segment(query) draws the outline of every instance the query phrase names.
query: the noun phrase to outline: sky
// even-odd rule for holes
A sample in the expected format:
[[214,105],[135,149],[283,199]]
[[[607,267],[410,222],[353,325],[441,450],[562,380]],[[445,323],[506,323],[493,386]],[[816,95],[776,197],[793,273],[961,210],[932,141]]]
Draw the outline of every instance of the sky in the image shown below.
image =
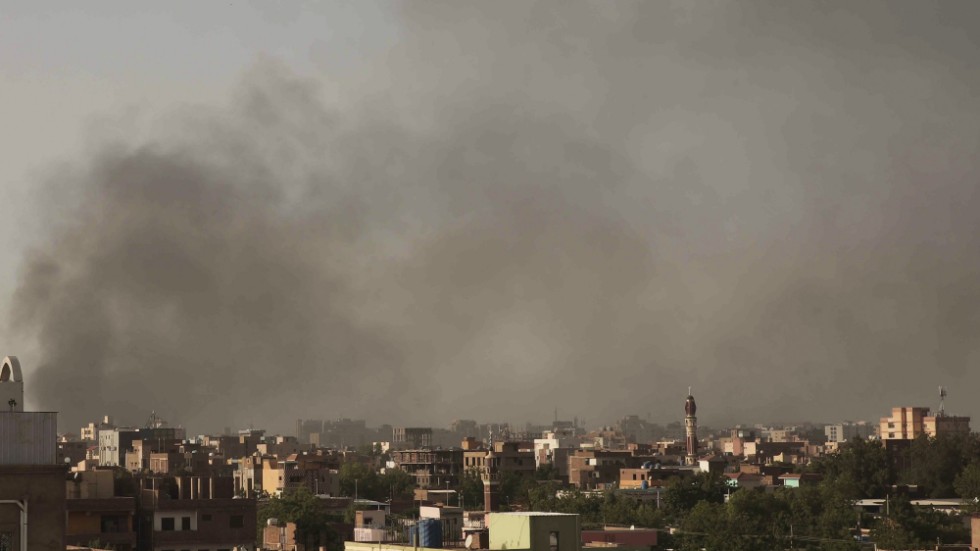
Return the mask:
[[364,418],[373,423],[445,426],[456,417],[520,422],[560,415],[605,424],[632,412],[662,424],[679,418],[689,385],[707,424],[876,419],[899,405],[938,406],[938,385],[949,386],[948,412],[980,416],[968,390],[979,384],[980,274],[978,194],[980,6],[972,2],[664,2],[331,2],[269,6],[263,3],[71,4],[6,3],[0,10],[0,151],[0,199],[7,214],[0,219],[0,305],[7,313],[0,352],[20,356],[27,380],[28,407],[60,411],[63,430],[109,413],[136,425],[154,410],[172,422],[200,431],[251,425],[287,431],[297,418]]

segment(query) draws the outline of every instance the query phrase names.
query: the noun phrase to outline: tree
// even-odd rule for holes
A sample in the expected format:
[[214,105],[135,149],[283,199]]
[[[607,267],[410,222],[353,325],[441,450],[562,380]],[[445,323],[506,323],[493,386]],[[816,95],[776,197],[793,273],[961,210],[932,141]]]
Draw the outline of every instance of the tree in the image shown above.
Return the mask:
[[539,480],[558,480],[559,476],[558,469],[552,463],[544,463],[537,467],[535,474],[535,478]]
[[408,497],[412,495],[415,487],[415,479],[412,475],[401,469],[387,469],[385,473],[380,477],[380,484],[382,492],[387,489],[391,497]]
[[974,462],[963,469],[955,479],[953,485],[958,495],[964,499],[970,500],[968,509],[972,512],[980,512],[980,480],[980,463]]
[[699,473],[692,478],[677,478],[670,483],[664,496],[664,503],[669,513],[676,516],[683,516],[700,502],[705,501],[712,503],[722,503],[726,494],[729,490],[729,486],[718,473]]
[[275,518],[282,522],[292,522],[296,524],[296,538],[298,542],[302,542],[308,549],[324,545],[331,549],[339,549],[339,537],[329,524],[331,519],[317,497],[303,486],[293,491],[287,492],[281,497],[273,497],[261,504],[258,511],[258,525],[260,532],[270,518]]
[[896,477],[894,459],[891,454],[880,442],[863,440],[857,437],[843,445],[837,454],[825,457],[814,463],[813,470],[823,473],[828,483],[835,485],[840,493],[845,497],[851,499],[878,498],[883,497],[891,485],[895,483]]
[[908,469],[903,475],[903,479],[910,484],[917,484],[925,488],[930,497],[948,497],[954,493],[954,481],[964,468],[977,458],[977,441],[975,435],[965,434],[941,434],[935,437],[920,436],[913,441],[908,451]]
[[469,510],[481,510],[484,506],[484,491],[482,479],[478,473],[474,470],[466,470],[460,480],[459,494],[464,507]]
[[341,494],[349,496],[356,496],[360,498],[376,500],[387,500],[390,489],[382,484],[381,478],[373,468],[361,463],[352,462],[342,464],[339,473]]

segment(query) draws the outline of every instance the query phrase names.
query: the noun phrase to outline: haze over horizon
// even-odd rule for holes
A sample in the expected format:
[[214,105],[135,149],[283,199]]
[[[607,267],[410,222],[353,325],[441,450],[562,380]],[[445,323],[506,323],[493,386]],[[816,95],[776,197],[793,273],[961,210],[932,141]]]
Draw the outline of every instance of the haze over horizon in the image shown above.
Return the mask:
[[296,418],[365,418],[370,423],[446,426],[454,417],[493,420],[549,419],[552,410],[606,424],[631,412],[664,423],[680,418],[687,387],[693,384],[702,423],[720,427],[736,422],[877,420],[896,405],[938,406],[937,385],[950,387],[947,411],[980,417],[967,391],[980,383],[980,169],[980,2],[680,2],[647,3],[474,2],[330,3],[310,7],[262,5],[140,6],[108,1],[58,10],[16,2],[0,11],[0,113],[12,124],[3,135],[7,159],[0,168],[0,245],[7,259],[0,280],[7,324],[0,329],[1,354],[18,355],[24,367],[29,408],[58,410],[62,431],[108,414],[141,422],[152,410],[197,432],[247,425],[289,431]]

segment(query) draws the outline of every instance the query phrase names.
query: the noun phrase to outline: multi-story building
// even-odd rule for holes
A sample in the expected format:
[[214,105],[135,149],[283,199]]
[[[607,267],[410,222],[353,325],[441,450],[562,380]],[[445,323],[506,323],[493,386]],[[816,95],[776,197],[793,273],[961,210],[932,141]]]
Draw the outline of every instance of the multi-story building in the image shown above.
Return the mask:
[[138,437],[136,429],[130,428],[112,428],[110,429],[100,430],[98,435],[99,449],[99,466],[114,467],[125,466],[126,456],[126,452],[131,449],[133,441]]
[[67,544],[84,547],[96,542],[119,551],[130,551],[136,548],[137,538],[135,529],[136,509],[136,501],[134,497],[117,497],[114,491],[114,474],[112,470],[80,471],[73,473],[66,482],[66,536]]
[[634,455],[630,450],[589,450],[581,449],[569,456],[569,484],[580,489],[592,490],[612,487],[619,481],[620,469],[641,467],[645,462],[656,461],[655,457]]
[[100,430],[115,428],[111,417],[107,415],[99,422],[91,422],[80,429],[80,439],[87,442],[98,443],[98,434]]
[[323,432],[323,420],[307,420],[299,419],[297,422],[296,434],[299,441],[308,444],[312,444],[319,445],[322,432]]
[[880,419],[880,436],[883,441],[912,440],[921,435],[933,437],[944,434],[969,433],[969,417],[950,416],[942,412],[936,415],[931,415],[928,407],[898,407],[892,409],[892,416]]
[[647,443],[652,442],[663,433],[663,428],[642,419],[637,415],[628,415],[619,421],[617,428],[626,436],[629,441],[641,443]]
[[187,550],[231,551],[237,547],[254,548],[257,531],[255,499],[233,498],[232,478],[192,477],[148,478],[143,480],[139,506],[139,548],[150,551]]
[[853,423],[849,422],[825,425],[824,430],[828,442],[833,443],[839,443],[846,442],[854,438],[867,439],[876,434],[876,427],[870,423],[862,422]]
[[265,457],[257,454],[241,458],[237,463],[237,468],[233,474],[235,495],[246,497],[257,497],[263,494],[264,463]]
[[18,358],[11,356],[3,358],[0,364],[0,397],[4,400],[6,408],[0,409],[0,540],[6,549],[28,549],[32,551],[63,551],[65,547],[65,485],[66,465],[57,463],[57,413],[24,411],[24,380]]
[[[511,441],[493,443],[494,455],[497,461],[497,467],[500,474],[512,473],[524,476],[533,476],[536,469],[536,464],[532,445],[528,443]],[[488,450],[481,449],[463,450],[463,465],[466,470],[475,472],[484,470]]]
[[574,429],[562,429],[564,430],[548,431],[543,433],[541,438],[534,439],[534,453],[536,468],[545,465],[553,465],[557,471],[559,478],[568,479],[568,457],[576,448],[577,439],[574,434]]
[[392,452],[392,460],[396,466],[414,476],[417,486],[423,488],[440,488],[447,485],[455,487],[459,484],[459,479],[463,472],[463,450],[440,450],[417,449],[413,450],[400,450]]
[[431,428],[421,428],[397,427],[393,429],[392,442],[392,446],[397,449],[404,450],[417,450],[432,447],[432,442],[433,432]]
[[[261,491],[266,492],[270,495],[279,495],[303,487],[316,495],[328,495],[335,496],[340,494],[339,476],[336,464],[330,457],[320,455],[303,453],[291,455],[282,459],[268,456],[262,457]],[[248,478],[243,478],[246,489],[249,483]],[[251,485],[255,488],[254,477]],[[252,466],[253,474],[256,469]]]

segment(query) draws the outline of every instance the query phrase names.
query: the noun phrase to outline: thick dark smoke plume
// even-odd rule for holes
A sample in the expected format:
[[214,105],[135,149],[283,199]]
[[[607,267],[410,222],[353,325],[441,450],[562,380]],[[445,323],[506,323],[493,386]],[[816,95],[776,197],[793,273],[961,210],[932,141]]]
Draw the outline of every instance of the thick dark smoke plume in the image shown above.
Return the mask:
[[105,143],[88,163],[65,172],[43,188],[50,233],[26,261],[13,315],[22,337],[36,339],[39,351],[29,388],[36,406],[60,410],[65,429],[109,411],[137,423],[152,409],[197,430],[252,423],[284,430],[295,417],[363,417],[373,422],[446,424],[451,418],[546,419],[553,408],[598,422],[636,411],[662,422],[679,418],[686,386],[694,385],[705,421],[720,424],[741,421],[876,418],[893,405],[933,404],[936,385],[952,387],[949,408],[978,416],[968,390],[980,382],[980,203],[977,157],[980,141],[980,4],[974,2],[748,3],[416,3],[402,5],[399,43],[382,57],[366,60],[363,79],[337,83],[328,75],[298,76],[273,61],[259,61],[244,77],[239,95],[224,109],[187,109],[147,138]]

